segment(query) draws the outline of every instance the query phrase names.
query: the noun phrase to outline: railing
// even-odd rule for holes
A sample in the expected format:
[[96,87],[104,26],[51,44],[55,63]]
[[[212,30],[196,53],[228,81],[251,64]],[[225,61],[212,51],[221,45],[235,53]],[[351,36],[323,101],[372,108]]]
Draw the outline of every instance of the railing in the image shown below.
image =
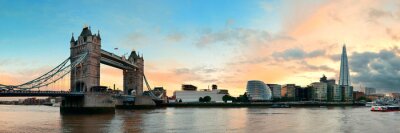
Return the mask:
[[83,96],[84,94],[83,92],[79,92],[61,91],[35,91],[17,90],[3,90],[1,91],[0,92],[0,97],[5,96],[5,97],[20,96]]

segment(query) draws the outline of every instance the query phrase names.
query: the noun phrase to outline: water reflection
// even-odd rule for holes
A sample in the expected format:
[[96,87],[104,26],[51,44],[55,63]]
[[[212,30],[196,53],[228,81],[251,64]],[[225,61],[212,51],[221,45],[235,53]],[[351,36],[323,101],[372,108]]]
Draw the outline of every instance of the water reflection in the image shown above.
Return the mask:
[[103,114],[101,115],[61,115],[61,127],[62,125],[61,131],[64,132],[105,132],[109,130],[111,123],[111,122],[114,117],[114,115],[108,114]]
[[283,132],[306,133],[355,132],[371,133],[374,132],[400,132],[400,127],[397,125],[400,120],[400,112],[389,112],[385,113],[377,112],[371,112],[368,108],[340,107],[335,107],[285,108],[278,108],[274,109],[268,108],[170,108],[147,110],[116,110],[115,114],[87,115],[61,115],[58,108],[43,106],[0,106],[0,124],[1,122],[0,132],[89,132],[188,132]]

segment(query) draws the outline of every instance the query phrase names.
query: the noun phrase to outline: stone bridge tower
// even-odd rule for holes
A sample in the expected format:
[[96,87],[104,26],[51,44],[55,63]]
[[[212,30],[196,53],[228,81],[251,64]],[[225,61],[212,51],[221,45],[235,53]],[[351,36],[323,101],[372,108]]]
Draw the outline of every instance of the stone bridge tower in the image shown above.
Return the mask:
[[144,64],[144,60],[136,51],[132,51],[128,59],[129,62],[133,62],[137,67],[138,68],[123,70],[123,80],[124,94],[126,94],[131,95],[133,91],[134,92],[137,93],[133,95],[142,95],[143,93],[143,88]]
[[100,34],[92,34],[90,28],[86,26],[83,29],[80,35],[77,40],[75,40],[73,34],[70,43],[70,52],[71,62],[73,62],[77,59],[78,55],[82,54],[87,52],[88,54],[86,59],[74,69],[71,70],[70,87],[70,91],[75,92],[85,92],[90,91],[91,87],[100,85],[100,70],[101,48],[101,41]]

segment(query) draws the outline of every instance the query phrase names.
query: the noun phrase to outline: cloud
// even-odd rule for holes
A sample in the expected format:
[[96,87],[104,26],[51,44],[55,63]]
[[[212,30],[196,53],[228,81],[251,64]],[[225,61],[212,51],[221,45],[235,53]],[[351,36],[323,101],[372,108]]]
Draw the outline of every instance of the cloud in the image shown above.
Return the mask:
[[225,25],[228,26],[232,26],[235,22],[235,20],[233,19],[230,19],[226,20],[226,21]]
[[220,81],[217,75],[219,72],[223,72],[222,71],[216,68],[204,66],[196,66],[198,67],[188,68],[180,68],[175,70],[175,73],[178,74],[186,74],[187,77],[189,77],[189,78],[185,78],[186,81],[195,81],[203,83],[216,83]]
[[333,54],[335,55],[330,55],[329,58],[334,61],[337,62],[335,61],[340,61],[341,59],[341,54]]
[[166,35],[166,40],[173,42],[179,42],[183,40],[185,36],[181,33],[175,32],[177,33],[173,33]]
[[396,89],[400,86],[400,56],[398,56],[396,51],[392,49],[393,50],[382,50],[378,52],[366,52],[358,53],[356,52],[349,58],[350,68],[352,72],[353,83],[360,84],[364,86],[370,87],[381,88],[382,91],[387,91],[391,90]]
[[325,50],[316,50],[309,52],[304,51],[303,49],[297,48],[291,48],[293,49],[289,49],[282,51],[284,52],[274,52],[272,55],[275,59],[282,60],[282,59],[285,60],[302,59],[307,58],[312,58],[325,55]]
[[372,20],[379,19],[379,18],[388,16],[390,17],[393,15],[389,12],[388,12],[381,10],[372,8],[368,13],[369,19]]
[[318,71],[333,72],[337,72],[337,70],[331,68],[326,65],[314,65],[310,64],[305,61],[302,61],[298,63],[298,66],[300,66],[298,69],[298,70],[303,71]]
[[174,70],[175,74],[179,75],[183,74],[186,74],[191,72],[190,69],[186,68],[178,68]]
[[388,36],[392,39],[396,41],[399,41],[400,39],[400,35],[392,30],[393,29],[387,28],[386,27],[386,32]]
[[208,30],[204,30],[202,31],[204,32],[200,33],[200,36],[195,43],[195,45],[201,48],[220,43],[228,45],[240,45],[242,46],[260,44],[265,44],[268,42],[276,40],[295,40],[291,37],[286,35],[282,35],[278,34],[277,35],[273,35],[268,32],[264,30],[260,30],[245,28],[225,28],[225,29],[217,31]]

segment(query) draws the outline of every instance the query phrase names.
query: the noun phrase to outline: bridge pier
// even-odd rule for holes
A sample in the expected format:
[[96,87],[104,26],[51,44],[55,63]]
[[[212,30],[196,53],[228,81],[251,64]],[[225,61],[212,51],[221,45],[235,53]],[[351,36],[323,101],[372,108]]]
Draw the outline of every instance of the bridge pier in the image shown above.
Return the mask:
[[60,109],[61,114],[82,114],[103,113],[115,113],[115,101],[111,94],[106,93],[88,92],[90,93],[85,93],[85,95],[80,97],[73,97],[69,96],[63,97],[62,102]]

